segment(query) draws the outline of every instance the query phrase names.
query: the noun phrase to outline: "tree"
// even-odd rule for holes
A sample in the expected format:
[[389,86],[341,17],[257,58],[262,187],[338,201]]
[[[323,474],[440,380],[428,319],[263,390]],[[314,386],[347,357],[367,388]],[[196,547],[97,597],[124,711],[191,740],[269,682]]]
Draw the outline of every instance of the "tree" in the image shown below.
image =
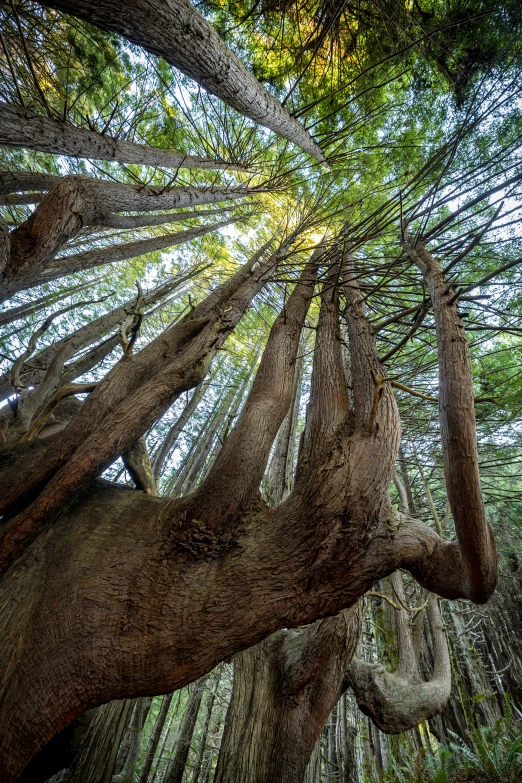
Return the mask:
[[[265,220],[248,261],[226,277],[213,279],[212,290],[144,336],[143,291],[84,329],[73,329],[34,366],[29,362],[38,340],[53,328],[49,319],[33,331],[4,381],[16,393],[2,414],[2,529],[0,541],[2,650],[1,751],[6,781],[16,780],[30,759],[58,732],[87,709],[106,702],[168,692],[203,676],[216,664],[278,632],[350,611],[374,583],[404,568],[425,588],[445,597],[487,602],[496,584],[496,552],[479,482],[472,364],[460,307],[472,290],[518,262],[493,256],[481,277],[460,283],[458,277],[505,208],[491,199],[517,188],[521,177],[503,170],[516,164],[518,129],[515,119],[493,129],[499,140],[484,160],[474,161],[483,146],[480,123],[503,105],[505,84],[478,113],[448,132],[433,154],[431,139],[407,161],[391,156],[379,177],[370,165],[349,183],[340,169],[320,182],[301,177],[285,148],[267,152],[269,175],[259,183],[240,171],[232,183],[221,170],[211,185],[196,173],[189,184],[175,184],[165,175],[126,172],[119,182],[108,163],[96,177],[90,167],[58,177],[56,160],[47,161],[46,171],[8,171],[0,180],[7,195],[31,194],[38,206],[30,217],[2,223],[5,296],[41,283],[61,249],[64,275],[76,268],[66,261],[80,232],[124,222],[123,230],[151,225],[146,217],[119,213],[149,212],[265,194],[277,186],[293,187],[293,196],[280,195],[278,220]],[[252,305],[275,292],[278,311],[247,401],[213,462],[190,466],[201,479],[195,490],[180,498],[154,497],[144,436],[181,396],[205,382],[214,359]],[[306,130],[259,85],[192,6],[159,6],[151,18],[138,1],[125,8],[74,5],[74,13],[165,56],[235,108],[270,127],[322,161],[322,155]],[[432,402],[434,398],[411,389],[388,372],[390,360],[433,326],[428,350],[438,355],[440,422],[447,492],[456,534],[454,542],[392,505],[389,493],[401,439],[399,408],[392,389]],[[289,427],[304,327],[316,332],[309,403],[291,491],[285,498],[279,469],[274,499],[284,501],[272,509],[258,492],[283,421]],[[138,489],[99,477],[121,457]],[[71,383],[109,354],[119,340],[123,355],[92,378]],[[288,466],[287,435],[282,432],[277,463]],[[377,125],[360,136],[368,148],[382,130]],[[90,236],[85,254],[105,253]],[[5,207],[25,216],[23,199]],[[344,373],[347,336],[351,383]],[[434,643],[438,621],[430,603]],[[399,275],[403,289],[393,289],[393,272]],[[451,257],[444,271],[437,257]],[[450,211],[457,195],[466,202]],[[186,26],[200,35],[182,36]]]
[[359,640],[361,618],[359,605],[333,618],[321,621],[299,631],[281,631],[235,657],[233,688],[215,778],[216,783],[243,781],[246,776],[253,781],[285,780],[289,783],[303,781],[305,770],[316,741],[328,716],[347,684],[346,670]]

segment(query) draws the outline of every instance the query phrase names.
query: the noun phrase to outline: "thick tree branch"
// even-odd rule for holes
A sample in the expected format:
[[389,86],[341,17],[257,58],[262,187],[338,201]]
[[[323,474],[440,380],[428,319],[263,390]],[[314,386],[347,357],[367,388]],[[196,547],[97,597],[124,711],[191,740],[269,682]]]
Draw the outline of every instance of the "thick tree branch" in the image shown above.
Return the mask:
[[121,163],[129,163],[163,168],[214,169],[245,171],[244,167],[236,163],[223,162],[118,139],[90,130],[81,129],[55,119],[38,114],[26,108],[0,102],[0,144],[4,146],[25,148],[67,156],[100,160],[115,160]]
[[74,15],[102,28],[116,32],[156,55],[162,57],[210,92],[241,113],[282,136],[303,149],[319,161],[324,162],[323,154],[308,132],[261,85],[236,56],[224,43],[212,27],[188,0],[178,0],[174,3],[156,2],[138,0],[131,5],[121,0],[114,0],[109,4],[84,0],[46,0],[43,4]]
[[[414,245],[406,236],[404,249],[421,270],[430,292],[437,331],[439,371],[439,416],[447,493],[456,529],[460,554],[453,566],[459,570],[451,575],[461,583],[461,595],[479,603],[487,601],[495,588],[497,580],[497,554],[492,532],[486,518],[480,484],[476,438],[472,369],[467,339],[456,306],[448,303],[452,292],[438,263],[421,242]],[[443,567],[446,573],[450,565],[449,560]]]

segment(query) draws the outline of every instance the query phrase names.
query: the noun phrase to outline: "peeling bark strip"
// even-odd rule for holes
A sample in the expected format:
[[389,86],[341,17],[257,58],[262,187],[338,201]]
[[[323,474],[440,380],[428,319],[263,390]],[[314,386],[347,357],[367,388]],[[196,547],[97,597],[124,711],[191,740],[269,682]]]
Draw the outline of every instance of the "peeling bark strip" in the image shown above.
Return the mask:
[[71,175],[59,179],[29,218],[19,227],[10,234],[10,250],[0,272],[1,294],[5,298],[22,289],[34,285],[42,272],[69,238],[87,225],[96,225],[108,213],[123,211],[151,211],[192,205],[213,203],[240,198],[255,193],[256,189],[240,188],[179,187],[166,188],[133,186],[75,175]]
[[269,94],[221,39],[213,28],[188,0],[137,0],[131,4],[123,0],[113,0],[109,3],[98,0],[45,0],[42,4],[79,17],[99,27],[116,32],[155,55],[160,56],[239,112],[284,137],[321,162],[325,161],[323,153],[306,130],[274,97]]
[[0,102],[0,146],[19,147],[68,156],[98,160],[113,160],[123,163],[129,163],[163,168],[214,169],[245,171],[245,167],[238,164],[218,161],[113,138],[90,130],[81,129],[55,119],[40,115],[26,108]]

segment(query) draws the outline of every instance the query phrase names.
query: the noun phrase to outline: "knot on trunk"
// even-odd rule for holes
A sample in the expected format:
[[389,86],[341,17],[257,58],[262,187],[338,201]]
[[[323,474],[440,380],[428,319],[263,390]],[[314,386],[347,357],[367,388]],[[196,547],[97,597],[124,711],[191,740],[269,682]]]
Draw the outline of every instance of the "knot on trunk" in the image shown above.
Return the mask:
[[216,533],[203,522],[196,519],[191,519],[190,528],[183,530],[177,535],[176,546],[190,554],[195,559],[214,560],[237,545],[237,541],[234,535],[228,534]]

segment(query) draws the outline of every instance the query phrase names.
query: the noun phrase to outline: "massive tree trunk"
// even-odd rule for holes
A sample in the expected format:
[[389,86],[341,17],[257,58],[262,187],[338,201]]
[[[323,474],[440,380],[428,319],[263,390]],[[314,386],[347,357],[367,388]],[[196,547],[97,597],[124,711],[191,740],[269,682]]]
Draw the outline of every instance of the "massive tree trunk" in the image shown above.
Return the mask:
[[297,631],[280,631],[256,646],[235,657],[233,688],[214,783],[302,783],[312,751],[328,716],[346,686],[345,671],[358,643],[360,631],[360,607],[356,606],[337,616]]
[[20,147],[67,156],[99,160],[113,160],[123,163],[131,163],[163,168],[179,168],[218,169],[244,171],[244,167],[238,164],[218,161],[118,139],[90,130],[80,129],[55,119],[40,115],[24,107],[12,105],[0,102],[0,144],[5,146]]
[[[393,393],[377,354],[374,336],[364,313],[349,258],[344,258],[354,405],[349,401],[340,344],[338,301],[330,279],[324,287],[316,341],[309,407],[293,492],[273,510],[260,500],[259,489],[276,435],[291,405],[299,337],[315,284],[316,257],[311,259],[272,329],[248,401],[208,475],[193,494],[177,500],[159,498],[94,479],[102,469],[133,444],[162,415],[178,394],[203,381],[214,355],[289,247],[288,240],[273,254],[255,258],[196,307],[187,321],[173,326],[140,351],[118,363],[92,393],[70,424],[44,449],[36,437],[21,448],[5,449],[1,503],[8,517],[2,538],[3,571],[0,582],[1,664],[0,756],[6,783],[14,782],[30,759],[61,729],[89,708],[109,700],[169,692],[206,674],[221,660],[259,642],[277,629],[301,626],[351,607],[376,581],[404,567],[425,587],[449,598],[487,599],[495,586],[495,552],[487,523],[477,501],[475,434],[467,396],[472,381],[464,334],[454,306],[438,297],[438,286],[448,287],[430,259],[422,270],[430,287],[439,334],[441,407],[449,498],[460,543],[445,542],[432,529],[393,508],[388,494],[400,441],[400,423]],[[463,422],[446,415],[457,407]]]
[[61,0],[46,0],[42,4],[70,13],[104,29],[116,32],[170,63],[239,112],[274,131],[303,149],[319,161],[325,161],[320,149],[306,130],[276,99],[267,92],[230,49],[224,43],[213,28],[188,0],[177,0],[173,2],[147,2],[139,0],[131,5],[120,0],[109,5],[97,2]]

